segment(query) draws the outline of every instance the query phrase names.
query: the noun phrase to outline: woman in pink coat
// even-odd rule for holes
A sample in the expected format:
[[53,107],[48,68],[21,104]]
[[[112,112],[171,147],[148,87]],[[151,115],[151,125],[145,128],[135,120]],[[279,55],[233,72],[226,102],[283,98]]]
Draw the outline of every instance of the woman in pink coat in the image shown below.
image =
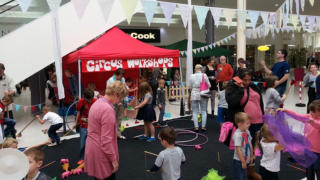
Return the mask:
[[88,121],[88,131],[86,143],[85,156],[85,171],[89,174],[87,175],[93,176],[97,179],[109,179],[107,180],[115,179],[115,174],[118,169],[119,163],[118,165],[119,159],[117,140],[116,123],[115,112],[113,108],[113,104],[119,103],[123,98],[127,96],[127,89],[123,83],[119,81],[117,81],[108,85],[106,91],[106,95],[95,102],[91,107],[89,112]]

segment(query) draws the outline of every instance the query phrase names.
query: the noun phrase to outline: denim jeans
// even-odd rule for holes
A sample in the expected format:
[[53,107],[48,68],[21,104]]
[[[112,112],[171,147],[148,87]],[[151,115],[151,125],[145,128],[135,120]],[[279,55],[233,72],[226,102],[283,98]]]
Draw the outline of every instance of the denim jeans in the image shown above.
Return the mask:
[[241,161],[235,160],[234,158],[233,163],[234,175],[234,179],[237,180],[246,180],[247,178],[247,169],[243,169],[242,166]]
[[48,131],[48,135],[52,142],[53,143],[58,142],[56,143],[60,143],[60,138],[56,132],[56,131],[62,127],[63,123],[59,123],[59,124],[52,125],[50,126]]
[[207,113],[207,108],[208,98],[201,98],[201,100],[192,100],[191,102],[193,115],[194,127],[197,128],[199,127],[198,121],[199,107],[200,105],[202,121],[202,126],[200,127],[204,128],[206,127]]
[[87,136],[87,129],[85,128],[80,127],[80,159],[83,160],[84,160],[85,147]]
[[158,121],[161,125],[163,123],[163,119],[165,112],[165,104],[161,104],[161,108],[162,106],[161,110],[159,107],[160,112]]
[[318,180],[320,179],[320,153],[316,153],[314,152],[318,157],[318,158],[311,166],[306,169],[306,172],[307,180],[315,180],[315,178],[316,176]]
[[[16,132],[15,127],[16,121],[13,119],[8,118],[4,118],[4,124],[0,125],[2,126],[2,131],[3,137],[7,137],[10,136],[14,138],[16,137]],[[6,127],[4,130],[4,125],[6,125]]]
[[[287,86],[278,85],[280,86],[278,86],[275,88],[278,92],[281,97],[283,97],[281,96],[285,93],[286,87]],[[285,83],[287,83],[286,81]]]

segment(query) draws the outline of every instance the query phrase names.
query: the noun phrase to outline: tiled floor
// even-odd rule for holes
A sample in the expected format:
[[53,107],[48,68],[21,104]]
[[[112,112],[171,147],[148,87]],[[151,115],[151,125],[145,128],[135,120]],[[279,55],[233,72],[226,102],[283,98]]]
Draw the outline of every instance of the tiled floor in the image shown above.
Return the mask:
[[[42,125],[35,120],[30,126],[23,131],[22,137],[18,138],[19,143],[19,147],[29,147],[29,146],[41,143],[47,140],[48,136],[42,132],[42,130],[48,128],[50,124],[46,123]],[[284,107],[295,111],[299,113],[306,113],[306,107],[296,107],[295,104],[299,102],[298,87],[292,87],[286,100]],[[23,107],[21,107],[18,112],[14,112],[15,119],[17,120],[16,128],[18,132],[29,122],[33,119],[30,108],[25,112]],[[171,116],[170,118],[165,118],[168,119],[175,118],[180,116],[180,102],[179,101],[171,103],[167,103],[166,112],[170,112]],[[30,92],[28,89],[24,91],[23,90],[22,94],[16,97],[14,103],[21,105],[30,105],[31,98],[30,97]],[[136,125],[135,120],[131,119],[123,122],[123,126],[126,127],[141,125],[142,121],[137,124]],[[305,103],[307,102],[307,90],[303,88],[302,102]],[[62,138],[71,138],[76,137],[79,135],[77,134],[66,137]],[[52,107],[53,111],[57,111],[57,108]],[[158,116],[159,110],[156,108],[156,112]],[[210,107],[208,107],[209,112],[211,112]],[[73,119],[75,117],[69,117],[69,119]],[[69,126],[72,127],[72,122]],[[46,102],[49,104],[51,102]]]

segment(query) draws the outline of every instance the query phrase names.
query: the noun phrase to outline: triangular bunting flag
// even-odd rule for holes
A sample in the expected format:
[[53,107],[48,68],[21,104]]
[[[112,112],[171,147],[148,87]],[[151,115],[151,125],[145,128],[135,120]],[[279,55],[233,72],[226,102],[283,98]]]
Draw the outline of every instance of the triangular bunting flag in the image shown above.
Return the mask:
[[277,34],[279,34],[280,30],[280,28],[275,28]]
[[289,14],[290,9],[289,11],[290,7],[290,5],[289,7],[290,3],[289,0],[287,0],[285,1],[286,7],[286,16],[290,15]]
[[158,2],[157,1],[149,0],[141,0],[142,5],[144,10],[148,25],[150,26],[154,15],[155,11],[157,7]]
[[139,0],[129,0],[131,1],[125,0],[120,0],[120,5],[121,3],[122,8],[127,19],[128,24],[132,23],[131,22],[132,17],[135,11],[138,1]]
[[186,29],[186,27],[188,23],[189,18],[192,12],[192,6],[191,6],[184,4],[178,4],[178,8],[180,12],[181,18],[184,26]]
[[17,113],[20,109],[20,105],[16,104],[15,105],[15,109]]
[[198,48],[196,49],[199,54],[200,52],[200,48]]
[[272,39],[276,38],[275,37],[275,35],[274,31],[270,31],[273,33],[271,33],[272,35]]
[[204,51],[204,47],[201,47],[200,49],[203,53]]
[[316,19],[317,29],[320,30],[320,17],[318,16],[316,16]]
[[212,49],[213,44],[211,44],[207,46],[210,47],[208,48]]
[[106,24],[109,18],[109,15],[113,6],[114,0],[98,0],[98,2],[100,6],[101,11],[104,17]]
[[47,0],[47,3],[51,11],[57,11],[60,6],[61,2],[61,0]]
[[247,29],[245,32],[246,37],[249,39],[251,39],[251,29]]
[[275,26],[277,25],[278,18],[277,13],[273,12],[269,14],[269,24]]
[[220,41],[215,44],[218,46],[220,46],[221,42]]
[[226,18],[226,23],[228,27],[229,28],[232,22],[232,20],[235,16],[235,12],[236,13],[234,9],[223,9],[223,13],[225,18]]
[[216,43],[214,43],[212,45],[214,49],[216,47]]
[[220,8],[211,7],[210,10],[211,13],[214,20],[215,26],[219,27],[218,26],[220,22],[220,19],[222,11],[222,9]]
[[25,13],[28,9],[32,1],[33,0],[18,0],[19,5],[23,13]]
[[309,0],[311,6],[313,7],[314,5],[314,0]]
[[301,8],[303,12],[304,10],[305,4],[305,0],[301,0],[300,2],[301,4]]
[[86,9],[89,2],[89,0],[72,0],[72,3],[77,14],[79,18],[82,18],[83,14],[84,16],[85,9]]
[[303,29],[306,29],[305,23],[306,21],[306,15],[301,15],[299,16],[301,24]]
[[300,21],[299,22],[299,17],[296,15],[291,15],[290,18],[291,18],[291,22],[295,28],[296,28]]
[[265,24],[269,23],[268,22],[269,12],[265,12],[264,11],[260,12],[264,25]]
[[247,11],[245,10],[238,10],[237,13],[237,18],[241,19],[240,20],[240,23],[243,29],[246,29],[246,25]]
[[253,81],[254,86],[255,85],[258,85],[258,82]]
[[161,7],[165,17],[168,23],[168,27],[170,25],[171,19],[173,14],[176,7],[176,4],[175,3],[161,2],[160,3],[160,7]]
[[257,23],[258,17],[259,19],[260,12],[259,11],[255,11],[249,10],[248,13],[248,15],[252,24],[252,27],[255,28]]
[[31,107],[32,112],[35,112],[35,106],[34,105],[32,106]]
[[290,6],[290,14],[292,14],[293,8],[293,0],[289,0]]
[[184,55],[184,51],[182,51],[180,53],[182,57]]
[[24,111],[27,112],[28,108],[28,106],[24,106]]
[[198,50],[194,49],[192,50],[195,55],[197,52],[197,51]]
[[209,47],[207,46],[203,47],[206,49],[204,50],[208,50]]
[[209,12],[209,7],[203,6],[194,6],[194,8],[197,18],[200,30],[202,28],[205,22],[205,20],[207,16],[208,10]]
[[236,35],[235,33],[230,36],[234,39],[235,39]]
[[296,9],[296,14],[299,15],[300,4],[300,0],[295,0],[296,7],[295,5]]
[[309,24],[309,28],[310,30],[314,30],[315,18],[315,16],[307,16]]
[[229,41],[227,40],[229,39],[225,38],[222,40],[226,43]]
[[38,104],[39,111],[40,110],[42,109],[42,104]]

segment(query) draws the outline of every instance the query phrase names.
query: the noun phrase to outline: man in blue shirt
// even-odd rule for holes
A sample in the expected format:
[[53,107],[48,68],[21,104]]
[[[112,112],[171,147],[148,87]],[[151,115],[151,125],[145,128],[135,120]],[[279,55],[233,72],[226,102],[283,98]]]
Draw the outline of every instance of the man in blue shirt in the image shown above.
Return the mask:
[[274,64],[270,71],[270,69],[267,68],[265,61],[260,61],[260,63],[263,67],[265,69],[266,73],[270,75],[274,75],[278,77],[278,79],[275,84],[276,88],[275,88],[279,93],[281,97],[284,93],[286,89],[287,81],[289,77],[290,73],[290,68],[289,64],[285,61],[285,59],[287,55],[287,51],[284,49],[281,50],[277,52],[277,56],[278,62]]

